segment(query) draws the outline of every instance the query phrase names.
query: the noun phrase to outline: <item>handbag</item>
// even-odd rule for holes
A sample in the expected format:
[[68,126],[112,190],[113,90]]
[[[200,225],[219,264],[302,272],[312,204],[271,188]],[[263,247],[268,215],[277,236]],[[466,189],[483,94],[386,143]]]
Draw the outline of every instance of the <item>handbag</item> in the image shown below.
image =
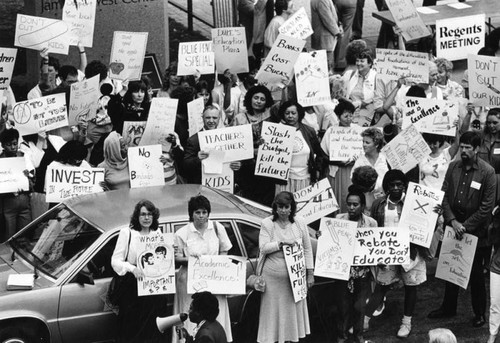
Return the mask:
[[[126,274],[122,276],[115,274],[112,279],[108,287],[106,299],[109,304],[115,307],[119,306],[119,305],[124,297],[124,295],[128,292],[129,286],[135,279],[135,276],[131,273],[127,272]],[[130,231],[125,260],[127,260],[130,247],[131,235]]]

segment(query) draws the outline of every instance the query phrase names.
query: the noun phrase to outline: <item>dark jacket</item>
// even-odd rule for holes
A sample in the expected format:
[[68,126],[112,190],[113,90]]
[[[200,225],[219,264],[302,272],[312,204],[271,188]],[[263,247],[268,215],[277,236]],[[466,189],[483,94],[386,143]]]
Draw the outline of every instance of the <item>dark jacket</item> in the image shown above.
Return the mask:
[[208,321],[204,323],[197,333],[193,340],[189,339],[186,341],[189,343],[227,343],[227,339],[225,331],[221,324],[217,320],[210,322]]
[[126,121],[147,121],[150,107],[150,103],[144,102],[141,105],[141,109],[136,109],[129,103],[125,103],[122,98],[119,94],[111,96],[108,106],[108,114],[111,120],[114,130],[120,134],[122,134],[124,123]]
[[200,147],[198,133],[197,133],[189,137],[185,146],[184,154],[184,158],[182,164],[181,171],[182,175],[186,178],[187,183],[201,184],[202,169],[202,165],[200,160],[198,157],[198,152],[200,151]]

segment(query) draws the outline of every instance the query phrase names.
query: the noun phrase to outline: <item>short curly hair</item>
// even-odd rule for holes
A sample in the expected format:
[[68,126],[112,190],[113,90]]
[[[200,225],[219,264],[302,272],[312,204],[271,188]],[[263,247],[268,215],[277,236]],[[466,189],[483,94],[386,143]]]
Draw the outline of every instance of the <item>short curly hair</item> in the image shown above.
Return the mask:
[[219,303],[216,297],[211,293],[207,291],[195,293],[190,297],[193,299],[191,305],[191,309],[199,314],[202,320],[206,320],[210,322],[215,321],[219,313]]
[[363,138],[367,137],[372,139],[376,146],[378,151],[380,151],[384,145],[384,137],[382,132],[377,128],[369,128],[360,133]]
[[347,64],[352,65],[356,64],[356,60],[359,54],[366,49],[367,49],[368,45],[367,44],[364,40],[358,39],[359,40],[354,40],[349,43],[346,48],[346,51],[345,56]]
[[302,106],[297,102],[292,100],[288,100],[283,103],[280,107],[278,111],[279,118],[282,120],[286,119],[285,118],[285,114],[286,110],[290,107],[295,106],[298,114],[298,121],[300,124],[305,116],[305,110],[303,106]]
[[270,91],[266,86],[261,85],[257,85],[250,88],[245,95],[243,104],[248,112],[253,115],[253,110],[251,105],[251,101],[254,95],[258,93],[263,93],[266,99],[265,109],[266,108],[270,108],[274,103],[271,92]]
[[437,58],[435,61],[435,63],[438,68],[439,69],[444,68],[447,73],[449,73],[453,71],[453,67],[454,67],[452,62],[444,58]]
[[357,186],[361,188],[365,192],[371,191],[374,187],[378,177],[377,171],[371,166],[361,166],[354,169],[352,175],[352,184]]

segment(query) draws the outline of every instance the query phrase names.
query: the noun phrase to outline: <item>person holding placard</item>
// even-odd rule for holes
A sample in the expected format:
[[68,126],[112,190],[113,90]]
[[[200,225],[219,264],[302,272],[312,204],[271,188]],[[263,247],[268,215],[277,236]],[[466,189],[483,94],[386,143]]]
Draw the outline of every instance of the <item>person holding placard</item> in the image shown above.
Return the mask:
[[457,129],[457,137],[452,145],[445,146],[445,137],[441,135],[423,133],[422,135],[431,150],[429,156],[419,163],[420,177],[419,183],[428,187],[437,189],[441,189],[447,169],[450,163],[455,157],[458,151],[458,143],[460,135]]
[[126,189],[130,188],[130,177],[127,156],[127,145],[121,136],[116,131],[112,131],[104,141],[104,161],[97,166],[100,168],[104,168],[104,175],[105,189],[113,190],[120,189]]
[[438,58],[435,60],[438,70],[437,82],[436,84],[441,90],[443,94],[443,100],[449,100],[459,98],[464,98],[465,94],[464,89],[460,84],[450,79],[453,69],[453,63],[445,58]]
[[[487,112],[486,123],[484,129],[480,134],[481,140],[481,144],[478,151],[478,156],[491,165],[495,170],[497,185],[496,200],[500,199],[500,189],[499,191],[500,183],[500,108],[492,108]],[[471,115],[471,111],[469,111],[466,117],[466,120],[470,119]]]
[[172,92],[176,89],[180,87],[194,86],[195,82],[195,78],[192,76],[177,76],[178,65],[178,61],[172,61],[169,65],[165,71],[162,85],[162,89],[158,91],[157,97],[171,97]]
[[267,26],[264,33],[264,53],[263,57],[265,58],[271,49],[275,40],[278,36],[280,27],[288,18],[294,11],[293,0],[276,0],[274,6],[276,15],[272,19]]
[[205,107],[212,104],[213,102],[212,91],[212,87],[209,86],[208,82],[204,80],[201,80],[195,84],[195,93],[196,91],[195,97],[198,98],[203,98],[204,102],[204,107]]

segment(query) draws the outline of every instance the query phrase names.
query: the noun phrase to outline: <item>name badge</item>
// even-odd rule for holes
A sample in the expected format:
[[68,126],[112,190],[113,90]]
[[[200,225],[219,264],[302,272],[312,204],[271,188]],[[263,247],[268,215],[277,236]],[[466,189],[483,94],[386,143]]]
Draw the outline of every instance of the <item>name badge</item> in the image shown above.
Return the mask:
[[500,148],[496,148],[493,150],[493,154],[495,154],[493,155],[500,154]]
[[472,181],[471,184],[471,188],[473,188],[477,190],[480,190],[481,186],[481,184],[475,181]]

